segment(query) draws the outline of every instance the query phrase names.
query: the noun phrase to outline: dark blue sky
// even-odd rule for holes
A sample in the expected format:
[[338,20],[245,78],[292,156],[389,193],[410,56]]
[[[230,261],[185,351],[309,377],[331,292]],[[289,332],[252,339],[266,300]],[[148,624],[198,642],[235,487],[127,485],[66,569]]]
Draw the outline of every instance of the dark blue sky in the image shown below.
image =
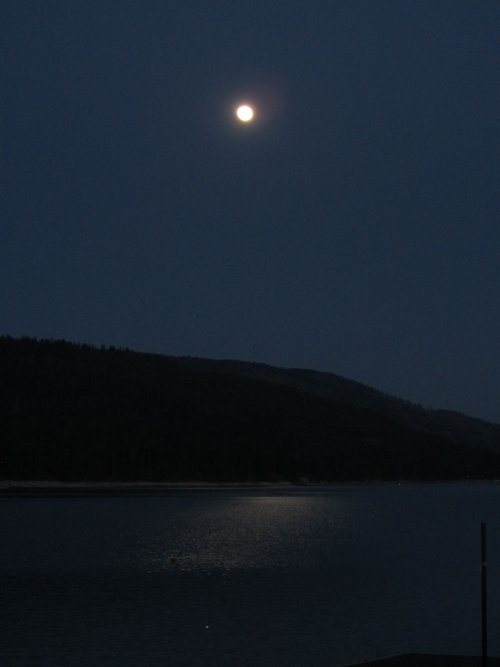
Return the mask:
[[[58,338],[170,354],[244,359],[334,372],[428,406],[450,408],[500,422],[500,177],[499,168],[500,88],[500,2],[496,0],[330,0],[320,1],[133,0],[3,1],[0,9],[1,107],[0,333]],[[256,103],[259,119],[249,127],[233,120],[232,106],[243,97]]]

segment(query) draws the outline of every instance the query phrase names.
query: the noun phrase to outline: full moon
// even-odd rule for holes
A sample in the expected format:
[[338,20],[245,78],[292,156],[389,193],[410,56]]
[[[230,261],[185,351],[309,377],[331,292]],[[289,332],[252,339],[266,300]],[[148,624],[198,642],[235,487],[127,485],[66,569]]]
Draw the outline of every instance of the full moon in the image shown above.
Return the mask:
[[236,110],[236,114],[239,120],[245,123],[249,122],[253,119],[254,115],[254,111],[252,107],[248,105],[240,105]]

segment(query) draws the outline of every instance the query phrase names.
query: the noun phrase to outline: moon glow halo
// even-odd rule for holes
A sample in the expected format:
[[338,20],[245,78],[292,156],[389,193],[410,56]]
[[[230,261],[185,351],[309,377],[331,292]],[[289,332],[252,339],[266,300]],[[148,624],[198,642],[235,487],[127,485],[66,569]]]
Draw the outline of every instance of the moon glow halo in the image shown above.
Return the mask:
[[237,107],[236,111],[236,115],[239,120],[244,123],[247,123],[253,120],[254,116],[254,111],[252,107],[246,104],[244,104]]

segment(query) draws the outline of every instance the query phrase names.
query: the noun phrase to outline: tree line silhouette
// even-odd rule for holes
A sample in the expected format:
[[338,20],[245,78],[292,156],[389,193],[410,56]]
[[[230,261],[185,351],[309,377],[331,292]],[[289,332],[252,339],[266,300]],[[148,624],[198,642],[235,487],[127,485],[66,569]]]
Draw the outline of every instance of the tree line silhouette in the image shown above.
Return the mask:
[[280,481],[419,480],[500,477],[500,451],[466,447],[438,434],[424,433],[369,410],[347,405],[283,384],[218,372],[216,365],[200,369],[182,359],[66,342],[0,336],[0,478],[7,480],[112,481]]

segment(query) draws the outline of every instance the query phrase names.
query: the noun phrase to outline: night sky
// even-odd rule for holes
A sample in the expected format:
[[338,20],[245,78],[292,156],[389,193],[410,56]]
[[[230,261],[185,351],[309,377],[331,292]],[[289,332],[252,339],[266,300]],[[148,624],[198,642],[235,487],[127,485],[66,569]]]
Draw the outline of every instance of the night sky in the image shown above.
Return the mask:
[[[58,0],[3,0],[0,10],[1,124],[0,333],[119,346],[165,354],[240,359],[333,372],[429,407],[448,408],[500,422],[500,75],[500,2],[496,0],[277,0]],[[235,119],[233,108],[240,100],[255,104],[256,120],[244,126]]]

